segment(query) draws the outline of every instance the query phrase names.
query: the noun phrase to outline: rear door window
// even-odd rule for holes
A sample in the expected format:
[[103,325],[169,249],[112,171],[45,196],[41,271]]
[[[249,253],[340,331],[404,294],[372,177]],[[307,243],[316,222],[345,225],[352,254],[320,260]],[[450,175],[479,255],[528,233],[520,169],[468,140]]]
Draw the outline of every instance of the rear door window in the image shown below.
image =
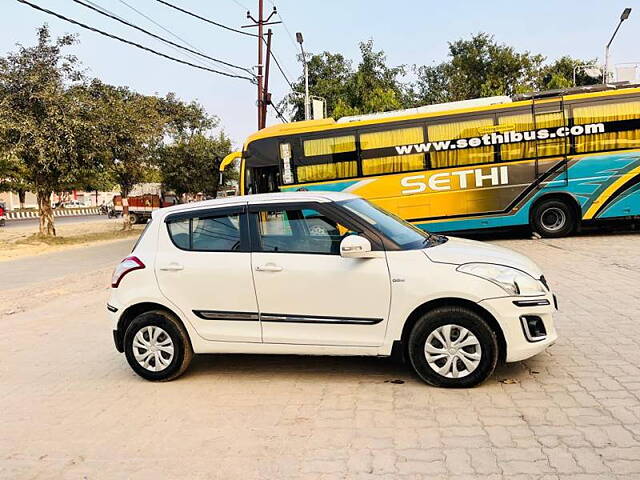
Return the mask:
[[243,208],[236,209],[211,210],[186,214],[177,214],[174,218],[168,217],[166,221],[169,235],[175,246],[183,250],[210,252],[248,251],[248,241],[246,231],[246,215]]

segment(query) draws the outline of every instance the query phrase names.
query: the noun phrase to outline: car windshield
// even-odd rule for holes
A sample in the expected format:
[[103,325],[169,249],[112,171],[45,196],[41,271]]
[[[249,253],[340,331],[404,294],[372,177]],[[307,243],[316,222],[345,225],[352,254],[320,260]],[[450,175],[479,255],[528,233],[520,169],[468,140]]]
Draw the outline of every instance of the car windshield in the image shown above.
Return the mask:
[[354,199],[338,202],[338,204],[342,206],[368,223],[375,229],[398,245],[403,250],[426,248],[444,243],[448,239],[440,235],[435,235],[418,228],[393,214],[378,207],[366,200],[362,199]]

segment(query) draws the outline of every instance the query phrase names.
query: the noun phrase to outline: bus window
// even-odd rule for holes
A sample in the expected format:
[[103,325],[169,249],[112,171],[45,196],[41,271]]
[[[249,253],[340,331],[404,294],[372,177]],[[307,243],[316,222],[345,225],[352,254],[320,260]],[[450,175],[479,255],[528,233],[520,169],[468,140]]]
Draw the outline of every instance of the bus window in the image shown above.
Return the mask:
[[[576,136],[576,152],[580,153],[619,149],[635,148],[640,146],[640,129],[631,128],[640,117],[640,101],[630,101],[626,102],[592,104],[584,107],[578,106],[573,107],[573,117],[575,126],[601,122],[605,124],[605,133],[590,135]],[[617,122],[613,124],[607,122]]]
[[403,145],[420,144],[424,142],[424,131],[422,127],[411,127],[385,131],[365,133],[360,133],[360,141],[363,175],[369,175],[419,170],[423,169],[425,164],[425,153],[403,155],[389,155],[389,153],[397,153],[394,147]]
[[299,182],[311,182],[344,178],[349,178],[357,176],[356,148],[355,135],[341,136],[306,140],[303,142],[304,158],[298,165],[296,169]]
[[[487,127],[493,126],[493,116],[489,117],[481,117],[476,119],[432,125],[428,125],[428,140],[432,146],[430,152],[431,168],[453,167],[461,165],[467,165],[494,162],[494,150],[492,146],[472,146],[469,141],[465,147],[461,147],[455,140],[460,139],[478,139],[483,135],[482,130]],[[450,149],[451,145],[455,145],[455,149]]]
[[[532,158],[539,157],[543,157],[561,155],[568,153],[569,142],[556,139],[538,140],[537,151],[533,133],[534,127],[533,116],[531,112],[527,112],[513,115],[499,115],[498,122],[500,126],[510,126],[509,131],[524,133],[522,134],[526,141],[501,145],[501,159],[506,161]],[[562,112],[540,113],[536,115],[535,129],[545,129],[554,130],[565,125],[565,118],[562,114]],[[529,141],[526,140],[529,134]]]

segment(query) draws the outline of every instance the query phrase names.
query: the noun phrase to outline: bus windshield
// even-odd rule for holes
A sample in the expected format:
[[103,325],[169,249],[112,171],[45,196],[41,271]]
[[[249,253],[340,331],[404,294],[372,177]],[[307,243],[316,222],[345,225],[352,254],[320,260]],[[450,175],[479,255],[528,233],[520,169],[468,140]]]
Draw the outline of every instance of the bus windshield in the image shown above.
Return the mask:
[[424,230],[418,228],[387,211],[383,210],[366,200],[362,199],[354,199],[338,202],[338,204],[342,206],[369,224],[375,229],[391,240],[404,250],[426,248],[443,243],[448,240],[445,236],[434,235]]

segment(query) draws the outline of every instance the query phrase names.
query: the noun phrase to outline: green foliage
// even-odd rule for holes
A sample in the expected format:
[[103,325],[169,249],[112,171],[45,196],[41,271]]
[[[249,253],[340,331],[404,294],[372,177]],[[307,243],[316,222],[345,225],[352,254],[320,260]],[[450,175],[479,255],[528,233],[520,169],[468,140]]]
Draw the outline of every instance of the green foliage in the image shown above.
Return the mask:
[[22,180],[36,190],[41,215],[40,232],[47,235],[56,235],[48,199],[52,192],[63,190],[77,181],[80,172],[93,168],[97,153],[95,138],[96,111],[92,102],[84,94],[82,73],[78,68],[76,57],[62,54],[63,49],[75,43],[75,37],[66,35],[52,41],[49,28],[45,25],[38,29],[37,45],[30,47],[18,46],[18,51],[0,59],[0,150],[6,155],[19,159]]
[[580,86],[593,85],[601,83],[601,79],[587,76],[582,67],[595,64],[596,60],[584,61],[574,59],[568,56],[563,56],[551,64],[544,67],[540,73],[540,88],[544,90],[562,88],[568,88],[573,86],[574,71],[575,72],[576,86]]
[[[498,95],[513,95],[532,91],[572,87],[574,67],[588,63],[566,56],[546,65],[544,56],[526,51],[520,52],[509,46],[497,43],[492,36],[485,33],[478,33],[467,39],[462,39],[449,43],[449,55],[446,61],[436,65],[413,66],[414,80],[405,84],[402,80],[406,72],[404,66],[388,67],[384,52],[374,50],[372,40],[360,44],[361,58],[356,68],[341,55],[327,52],[309,58],[309,82],[310,94],[326,98],[328,115],[335,118],[346,116]],[[304,120],[303,96],[299,94],[290,94],[282,103],[293,111],[293,120]],[[579,68],[575,79],[578,86],[598,83],[598,79],[590,78]],[[304,80],[302,75],[294,85],[295,92],[304,92]]]
[[[309,60],[309,87],[312,94],[326,99],[328,116],[336,117],[396,109],[403,107],[404,88],[398,78],[404,74],[404,67],[387,67],[384,51],[374,51],[373,42],[369,41],[360,43],[361,59],[356,68],[340,54],[325,52],[319,55],[313,55]],[[293,109],[293,120],[304,120],[304,109],[303,96],[299,94],[304,92],[304,80],[302,76],[294,86],[295,94],[290,94],[284,101],[284,105]]]
[[105,171],[119,187],[123,197],[127,197],[135,185],[144,181],[153,167],[156,149],[163,137],[165,118],[160,112],[160,101],[155,97],[145,96],[132,91],[125,87],[116,87],[94,80],[88,90],[96,102],[99,115],[98,128],[98,137],[101,148],[101,173]]
[[[218,189],[219,175],[219,166],[222,159],[231,152],[231,140],[221,131],[217,136],[213,137],[200,133],[195,133],[163,147],[159,150],[158,163],[164,188],[173,191],[180,196],[184,194],[191,195],[202,193],[208,196],[215,196]],[[225,181],[232,180],[225,171]]]
[[52,42],[47,25],[38,29],[38,44],[32,47],[19,46],[18,51],[0,59],[0,97],[2,101],[0,111],[0,144],[4,152],[19,161],[24,180],[33,185],[37,191],[46,193],[59,190],[76,180],[78,171],[92,166],[96,156],[94,137],[95,108],[83,98],[82,89],[77,87],[82,79],[81,73],[77,68],[75,57],[62,55],[62,49],[74,43],[75,37],[66,35]]

